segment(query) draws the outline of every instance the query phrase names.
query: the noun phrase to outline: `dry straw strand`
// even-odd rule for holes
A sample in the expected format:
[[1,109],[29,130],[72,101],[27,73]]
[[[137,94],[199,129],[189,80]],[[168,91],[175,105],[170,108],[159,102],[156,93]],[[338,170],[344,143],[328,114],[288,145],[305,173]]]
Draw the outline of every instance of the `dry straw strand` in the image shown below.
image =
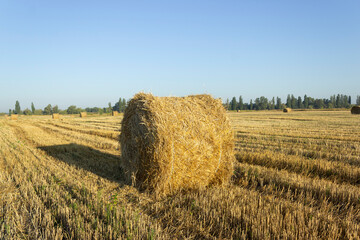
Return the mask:
[[284,113],[288,113],[292,111],[292,109],[290,108],[284,108],[283,111]]
[[87,116],[87,112],[81,112],[80,115],[81,118],[83,118]]
[[351,109],[351,113],[354,114],[360,114],[360,106],[353,106]]
[[234,155],[234,136],[224,108],[220,100],[216,100],[209,95],[196,95],[184,97],[157,97],[150,94],[137,93],[126,108],[122,122],[120,139],[122,155],[122,164],[126,174],[128,183],[135,179],[135,185],[142,189],[147,189],[161,195],[184,189],[199,189],[211,185],[222,185],[228,183],[233,173]]

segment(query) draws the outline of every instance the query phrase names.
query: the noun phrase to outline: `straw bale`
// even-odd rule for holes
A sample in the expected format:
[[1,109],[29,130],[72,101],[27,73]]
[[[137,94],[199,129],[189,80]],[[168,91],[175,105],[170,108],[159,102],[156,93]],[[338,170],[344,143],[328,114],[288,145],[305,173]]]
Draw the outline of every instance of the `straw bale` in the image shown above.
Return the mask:
[[53,113],[52,115],[52,119],[60,119],[60,114],[58,113]]
[[5,117],[5,119],[9,119],[9,115],[6,114]]
[[122,157],[122,166],[125,171],[127,182],[133,184],[141,189],[146,189],[160,195],[166,194],[183,189],[196,189],[203,188],[209,185],[220,185],[227,184],[233,173],[234,155],[234,136],[224,108],[220,100],[215,100],[209,95],[198,95],[183,97],[156,97],[150,94],[140,93],[134,96],[125,111],[121,126],[121,133],[120,138]]
[[87,116],[87,112],[81,112],[80,115],[81,119],[82,118]]
[[360,114],[360,106],[353,106],[351,109],[351,113],[354,114]]
[[118,116],[119,114],[119,112],[117,111],[112,111],[112,116]]
[[16,114],[12,114],[10,117],[11,120],[18,120],[18,115]]
[[293,110],[290,108],[284,108],[283,111],[285,113],[291,112]]
[[241,110],[237,110],[238,114],[240,111]]

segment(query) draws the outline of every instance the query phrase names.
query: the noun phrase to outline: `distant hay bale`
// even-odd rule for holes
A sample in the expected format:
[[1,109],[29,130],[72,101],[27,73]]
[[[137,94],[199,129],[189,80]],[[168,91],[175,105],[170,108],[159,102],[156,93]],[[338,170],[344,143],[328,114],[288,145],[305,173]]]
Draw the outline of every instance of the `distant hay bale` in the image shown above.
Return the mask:
[[241,110],[237,110],[238,114],[240,111]]
[[284,108],[283,111],[285,113],[291,112],[293,110],[290,108]]
[[5,118],[5,119],[9,119],[9,117],[6,113]]
[[11,120],[18,120],[18,115],[16,114],[12,114],[10,117]]
[[119,112],[117,111],[112,111],[112,116],[118,116],[119,114]]
[[60,119],[60,114],[58,113],[53,113],[52,115],[52,119]]
[[87,112],[81,112],[80,115],[81,118],[83,118],[87,116]]
[[351,113],[354,114],[360,114],[360,106],[353,106],[351,109]]
[[134,96],[125,111],[121,126],[121,133],[120,138],[122,157],[122,166],[125,171],[127,183],[133,183],[141,189],[147,189],[161,195],[184,189],[198,189],[210,185],[227,184],[233,173],[234,153],[234,142],[232,129],[221,101],[213,99],[210,95],[199,95],[183,97],[156,97],[150,94],[139,93]]

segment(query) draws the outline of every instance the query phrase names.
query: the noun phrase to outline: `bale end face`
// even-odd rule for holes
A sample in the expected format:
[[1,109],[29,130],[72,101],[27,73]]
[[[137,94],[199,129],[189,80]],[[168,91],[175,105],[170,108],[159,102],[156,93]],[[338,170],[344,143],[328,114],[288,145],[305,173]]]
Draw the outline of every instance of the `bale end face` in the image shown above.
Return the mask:
[[122,122],[120,139],[122,155],[122,166],[126,173],[128,183],[136,181],[136,186],[142,189],[147,189],[161,195],[171,193],[183,189],[197,189],[212,185],[220,185],[228,183],[233,173],[234,149],[233,133],[225,111],[220,100],[216,100],[208,95],[201,95],[182,97],[155,97],[150,94],[138,93],[130,102],[125,111]]

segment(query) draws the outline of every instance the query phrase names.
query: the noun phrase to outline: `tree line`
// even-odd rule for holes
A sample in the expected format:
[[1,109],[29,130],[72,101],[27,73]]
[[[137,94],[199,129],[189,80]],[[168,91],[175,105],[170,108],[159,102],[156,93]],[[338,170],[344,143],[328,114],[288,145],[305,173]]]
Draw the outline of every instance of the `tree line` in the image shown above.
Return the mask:
[[113,107],[110,101],[107,107],[100,108],[98,107],[91,107],[93,108],[88,107],[84,109],[78,107],[74,105],[69,106],[67,109],[63,110],[59,109],[58,105],[53,106],[49,104],[43,109],[36,109],[34,103],[31,103],[31,109],[27,108],[24,110],[21,109],[19,101],[16,101],[14,109],[9,109],[9,115],[15,114],[24,115],[50,115],[54,113],[67,114],[78,114],[81,112],[97,113],[99,114],[110,113],[113,111],[124,112],[125,109],[127,105],[127,100],[124,98],[119,98],[119,102],[118,100]]
[[[286,102],[282,102],[281,98],[277,97],[274,97],[270,100],[263,96],[255,99],[253,102],[252,98],[249,103],[244,103],[242,96],[238,97],[240,98],[233,97],[230,102],[228,98],[224,104],[224,107],[229,110],[265,110],[282,109],[287,107],[294,109],[308,109],[341,108],[349,108],[352,106],[351,101],[351,96],[340,94],[330,96],[330,99],[324,98],[325,99],[314,98],[304,95],[304,97],[298,96],[297,98],[292,94],[288,94]],[[360,106],[360,96],[358,95],[356,99],[356,104]]]
[[[328,99],[317,99],[304,95],[304,97],[299,96],[296,98],[293,94],[287,96],[286,102],[283,103],[280,97],[274,97],[270,100],[263,96],[255,99],[253,102],[252,98],[248,104],[244,102],[241,95],[237,100],[234,96],[230,102],[228,98],[224,104],[224,106],[227,110],[265,110],[282,109],[288,107],[294,109],[308,109],[341,108],[349,108],[352,106],[351,101],[351,96],[341,94],[333,95]],[[9,109],[9,115],[13,114],[36,115],[50,115],[54,113],[67,114],[78,114],[81,112],[97,113],[99,114],[110,113],[113,111],[124,112],[128,102],[125,98],[119,98],[119,100],[113,105],[109,102],[107,107],[100,108],[98,107],[88,107],[84,109],[78,107],[74,105],[69,106],[67,109],[63,110],[59,109],[58,105],[53,106],[49,104],[43,109],[36,109],[33,102],[31,105],[31,109],[27,108],[25,110],[21,110],[19,101],[16,101],[14,109]],[[358,95],[356,99],[356,105],[360,105],[360,95]]]

